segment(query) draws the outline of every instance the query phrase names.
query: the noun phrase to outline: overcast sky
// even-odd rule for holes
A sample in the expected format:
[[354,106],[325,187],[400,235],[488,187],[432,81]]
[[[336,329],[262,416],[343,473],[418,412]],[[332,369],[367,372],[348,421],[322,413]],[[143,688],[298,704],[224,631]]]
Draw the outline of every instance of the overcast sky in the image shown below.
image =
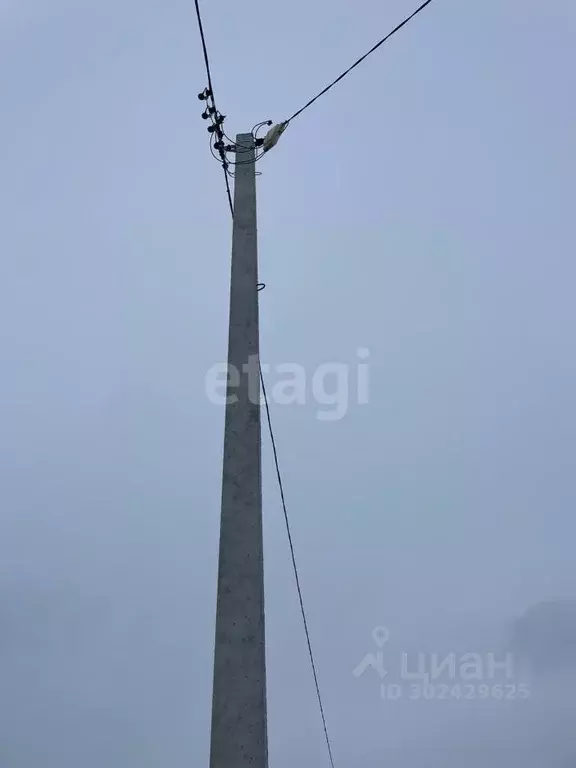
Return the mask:
[[[539,599],[576,595],[576,567],[573,561],[575,487],[574,230],[574,0],[439,0],[290,126],[278,145],[259,165],[259,211],[262,355],[273,387],[279,363],[303,365],[309,387],[321,363],[349,365],[351,394],[343,419],[324,420],[309,388],[305,405],[272,405],[294,537],[337,767],[469,765],[478,745],[525,749],[538,721],[539,746],[552,736],[541,702],[516,707],[503,736],[502,717],[459,702],[448,708],[406,701],[397,707],[381,701],[377,675],[356,679],[351,671],[374,646],[372,628],[384,624],[399,649],[497,651],[509,620]],[[205,395],[205,374],[226,356],[231,226],[221,170],[211,158],[197,94],[206,84],[192,0],[0,0],[1,175],[0,284],[0,764],[5,768],[184,768],[207,765],[208,754],[223,414]],[[217,101],[230,134],[248,131],[261,119],[285,120],[413,9],[417,0],[294,0],[288,3],[203,2]],[[264,480],[270,768],[328,766],[298,608],[269,446],[264,440]],[[359,349],[369,349],[370,403],[359,406],[354,395]]]

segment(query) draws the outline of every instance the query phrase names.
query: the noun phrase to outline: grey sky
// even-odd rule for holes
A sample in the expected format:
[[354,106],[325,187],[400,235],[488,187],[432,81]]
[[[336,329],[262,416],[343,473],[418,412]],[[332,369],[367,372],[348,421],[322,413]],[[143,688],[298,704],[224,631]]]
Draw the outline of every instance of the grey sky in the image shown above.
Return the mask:
[[[430,765],[410,751],[415,744],[469,750],[482,733],[482,744],[505,743],[490,719],[466,710],[384,709],[375,681],[353,679],[352,669],[372,647],[371,629],[384,623],[397,639],[429,651],[458,633],[489,648],[511,617],[541,598],[574,595],[574,389],[574,155],[573,41],[576,7],[571,0],[440,0],[293,124],[259,168],[262,344],[265,363],[300,363],[310,375],[325,361],[356,365],[358,348],[370,349],[371,401],[332,423],[316,419],[318,404],[273,409],[299,562],[338,768],[384,766],[402,746],[397,765]],[[221,171],[210,156],[198,94],[205,81],[192,0],[0,0],[0,85],[3,103],[0,262],[0,392],[0,622],[0,764],[9,768],[139,768],[207,765],[223,414],[204,395],[204,375],[226,352],[230,227]],[[406,0],[340,0],[278,4],[203,3],[217,99],[231,133],[248,130],[261,119],[285,119],[416,6]],[[264,471],[271,767],[327,765],[269,450],[265,442]],[[514,718],[505,738],[518,745],[533,717],[551,737],[542,702]]]

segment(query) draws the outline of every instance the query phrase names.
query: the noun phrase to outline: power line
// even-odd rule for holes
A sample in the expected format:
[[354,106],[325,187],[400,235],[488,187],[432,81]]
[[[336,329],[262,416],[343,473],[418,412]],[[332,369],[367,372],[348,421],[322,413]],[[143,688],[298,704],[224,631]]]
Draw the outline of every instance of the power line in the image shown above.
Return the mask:
[[268,426],[271,442],[277,478],[289,544],[301,612],[316,691],[323,727],[331,768],[334,768],[334,764],[331,743],[328,732],[317,672],[310,637],[299,577],[286,503],[275,438],[272,424],[270,411],[262,369],[259,362],[260,378],[264,400]]
[[234,210],[231,193],[229,181],[229,175],[226,166],[223,166],[228,201],[232,218],[234,218]]
[[195,0],[195,6],[198,24],[201,40],[207,76],[208,86],[213,95],[213,90],[209,58],[207,48],[199,4],[199,0]]
[[[209,113],[216,116],[216,122],[213,124],[221,144],[223,140],[223,134],[221,124],[217,119],[220,114],[217,109],[212,81],[210,63],[202,19],[199,3],[199,0],[195,0],[195,6],[205,65],[208,85],[209,98],[211,98],[213,112]],[[234,212],[233,205],[228,176],[227,161],[226,156],[221,149],[220,156],[224,172],[227,196],[231,213],[233,218]],[[208,101],[208,95],[205,90],[205,97]]]
[[301,114],[322,96],[326,93],[335,85],[343,79],[369,56],[407,24],[430,4],[433,0],[427,0],[425,2],[381,40],[344,72],[294,114],[285,123],[289,123]]

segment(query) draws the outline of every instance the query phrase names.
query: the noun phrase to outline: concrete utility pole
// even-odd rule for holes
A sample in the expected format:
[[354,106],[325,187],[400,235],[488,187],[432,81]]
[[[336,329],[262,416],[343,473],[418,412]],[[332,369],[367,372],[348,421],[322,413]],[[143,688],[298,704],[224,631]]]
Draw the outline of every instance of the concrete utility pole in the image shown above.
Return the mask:
[[259,343],[256,196],[253,134],[239,134],[235,182],[228,355],[229,369],[225,426],[214,667],[210,768],[268,768],[267,728],[261,474],[260,382],[258,376]]

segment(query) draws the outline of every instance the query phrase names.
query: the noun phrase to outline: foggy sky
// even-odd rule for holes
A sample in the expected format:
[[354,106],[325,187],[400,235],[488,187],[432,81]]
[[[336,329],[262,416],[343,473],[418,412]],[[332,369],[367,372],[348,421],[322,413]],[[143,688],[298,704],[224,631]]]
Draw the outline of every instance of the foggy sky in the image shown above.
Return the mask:
[[[373,647],[372,629],[387,626],[397,650],[497,652],[510,621],[536,600],[576,595],[573,543],[575,410],[574,309],[574,154],[573,36],[576,8],[571,0],[439,0],[287,129],[278,146],[259,164],[258,197],[262,355],[273,387],[277,364],[303,365],[308,384],[322,363],[348,365],[353,383],[360,349],[369,349],[370,399],[366,406],[350,401],[343,419],[323,421],[309,391],[304,406],[271,403],[298,561],[337,767],[549,765],[570,749],[570,692],[539,692],[525,705],[382,702],[376,675],[355,679],[351,671]],[[208,764],[223,414],[205,395],[205,374],[226,356],[231,229],[221,170],[211,158],[197,94],[206,84],[192,0],[0,0],[1,135],[0,378],[0,766],[8,768],[181,768]],[[288,117],[418,5],[407,0],[268,3],[203,2],[217,101],[230,135]],[[328,766],[299,612],[269,444],[263,442],[270,768]]]

